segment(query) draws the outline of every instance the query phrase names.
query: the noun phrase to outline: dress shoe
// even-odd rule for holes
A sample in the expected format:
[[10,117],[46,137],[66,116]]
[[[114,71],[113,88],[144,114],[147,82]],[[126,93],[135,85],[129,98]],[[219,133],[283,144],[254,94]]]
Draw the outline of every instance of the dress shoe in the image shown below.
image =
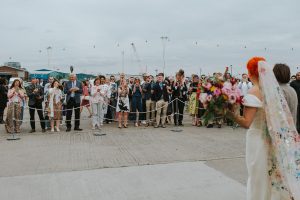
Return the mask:
[[209,124],[205,127],[209,128],[213,128],[213,124]]
[[66,132],[70,132],[71,130],[71,128],[67,128],[66,131]]
[[74,128],[74,131],[82,131],[84,129],[78,128]]

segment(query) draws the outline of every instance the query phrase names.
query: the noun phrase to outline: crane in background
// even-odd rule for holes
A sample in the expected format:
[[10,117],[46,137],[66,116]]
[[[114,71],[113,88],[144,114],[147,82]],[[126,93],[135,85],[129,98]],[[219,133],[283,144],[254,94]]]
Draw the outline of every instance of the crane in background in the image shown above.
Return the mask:
[[145,72],[145,71],[142,66],[141,64],[141,60],[137,51],[135,44],[132,42],[131,44],[133,51],[135,57],[138,64],[138,66],[140,70],[140,72],[141,74]]

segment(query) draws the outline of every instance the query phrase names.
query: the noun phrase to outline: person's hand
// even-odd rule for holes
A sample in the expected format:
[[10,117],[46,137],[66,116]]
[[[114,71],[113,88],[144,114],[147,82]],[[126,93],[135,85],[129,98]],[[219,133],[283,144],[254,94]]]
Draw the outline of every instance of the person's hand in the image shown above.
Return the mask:
[[33,93],[37,93],[38,91],[37,87],[36,89],[33,90]]

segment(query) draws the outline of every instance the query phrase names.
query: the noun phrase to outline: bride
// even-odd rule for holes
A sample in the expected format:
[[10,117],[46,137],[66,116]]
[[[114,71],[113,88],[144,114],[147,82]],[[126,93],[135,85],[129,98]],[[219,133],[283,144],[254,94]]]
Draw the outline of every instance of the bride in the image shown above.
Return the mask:
[[248,171],[247,194],[247,200],[300,200],[300,142],[289,108],[276,80],[272,70],[267,64],[264,58],[258,57],[251,58],[247,65],[249,76],[254,86],[243,99],[243,103],[245,107],[244,116],[239,116],[232,112],[228,112],[229,117],[233,118],[240,125],[248,129],[246,137],[246,162]]

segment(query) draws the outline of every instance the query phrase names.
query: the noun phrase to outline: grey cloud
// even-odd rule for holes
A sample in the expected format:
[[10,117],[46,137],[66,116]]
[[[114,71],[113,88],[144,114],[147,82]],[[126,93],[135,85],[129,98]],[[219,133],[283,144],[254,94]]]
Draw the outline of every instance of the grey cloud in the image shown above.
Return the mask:
[[[167,35],[170,39],[166,46],[166,54],[167,72],[172,73],[180,67],[184,67],[189,74],[202,68],[207,74],[216,71],[223,71],[224,67],[233,64],[237,73],[244,71],[247,59],[255,55],[265,56],[272,63],[280,61],[284,61],[294,67],[299,65],[298,57],[300,49],[300,22],[300,2],[293,0],[284,2],[280,1],[261,1],[257,0],[247,1],[228,0],[220,1],[190,0],[186,1],[172,0],[148,0],[144,1],[132,0],[85,0],[50,0],[39,1],[35,0],[4,0],[1,4],[2,8],[0,26],[0,43],[5,51],[1,50],[0,63],[5,62],[10,57],[19,61],[29,69],[43,68],[47,67],[47,53],[45,47],[53,46],[51,61],[53,65],[66,67],[71,65],[77,65],[78,69],[104,72],[117,72],[121,70],[121,51],[125,50],[125,62],[126,70],[131,73],[139,71],[138,63],[130,43],[134,41],[143,66],[147,65],[150,73],[154,73],[155,68],[162,69],[162,44],[160,39],[161,35]],[[42,53],[37,52],[42,48]]]

